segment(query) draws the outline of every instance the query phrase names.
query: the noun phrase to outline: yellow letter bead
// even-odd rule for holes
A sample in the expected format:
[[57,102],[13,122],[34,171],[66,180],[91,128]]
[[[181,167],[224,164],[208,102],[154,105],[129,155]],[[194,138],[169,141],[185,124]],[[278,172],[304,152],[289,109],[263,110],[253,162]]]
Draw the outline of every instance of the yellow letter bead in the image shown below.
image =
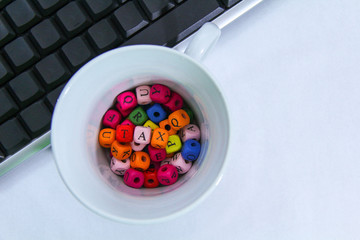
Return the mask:
[[173,135],[169,136],[167,144],[166,149],[165,148],[167,154],[175,153],[176,152],[180,151],[182,146],[181,141],[178,135]]
[[110,148],[112,143],[115,141],[115,130],[111,128],[104,128],[106,129],[102,129],[99,134],[99,142],[102,147],[106,148]]
[[164,129],[168,132],[169,136],[176,134],[177,132],[176,130],[172,128],[169,122],[169,119],[166,119],[162,121],[159,124],[160,128]]
[[112,144],[111,147],[111,152],[114,157],[119,160],[124,160],[130,157],[132,152],[132,149],[130,143],[121,143],[115,140]]
[[169,135],[168,134],[166,130],[159,128],[158,128],[153,131],[151,142],[151,146],[155,148],[166,148],[168,140]]
[[159,126],[151,121],[152,120],[147,120],[144,124],[143,126],[145,127],[149,127],[152,129],[152,133],[156,128],[159,128]]
[[131,156],[130,166],[135,169],[140,171],[144,171],[148,169],[150,165],[150,159],[149,155],[145,152],[140,151],[138,152],[133,152],[133,154]]
[[190,119],[188,115],[185,110],[179,109],[181,110],[177,110],[170,114],[168,118],[170,123],[171,127],[177,131],[181,129],[183,127],[189,124],[190,123]]

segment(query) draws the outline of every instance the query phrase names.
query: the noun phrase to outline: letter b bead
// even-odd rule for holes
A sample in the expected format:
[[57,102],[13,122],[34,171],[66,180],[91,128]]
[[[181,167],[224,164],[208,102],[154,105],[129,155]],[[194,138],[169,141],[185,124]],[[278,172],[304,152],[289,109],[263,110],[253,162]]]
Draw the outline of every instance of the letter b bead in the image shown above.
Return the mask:
[[144,182],[144,174],[141,172],[132,168],[130,168],[125,172],[124,177],[124,182],[127,186],[135,188],[139,188],[143,186]]
[[158,169],[157,177],[159,181],[162,185],[170,185],[174,184],[177,180],[178,178],[178,174],[177,170],[174,166],[169,164],[165,164]]

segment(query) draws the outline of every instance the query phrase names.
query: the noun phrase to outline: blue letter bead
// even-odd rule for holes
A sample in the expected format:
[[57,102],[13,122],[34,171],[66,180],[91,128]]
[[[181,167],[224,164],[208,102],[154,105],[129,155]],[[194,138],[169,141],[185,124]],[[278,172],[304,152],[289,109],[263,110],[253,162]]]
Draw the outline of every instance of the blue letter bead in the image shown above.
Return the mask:
[[165,111],[161,106],[160,104],[156,103],[147,109],[146,112],[149,118],[152,122],[156,123],[156,124],[165,119],[166,119],[167,115]]
[[200,153],[201,147],[200,143],[198,141],[191,139],[184,142],[181,153],[184,159],[190,161],[195,161],[198,157]]

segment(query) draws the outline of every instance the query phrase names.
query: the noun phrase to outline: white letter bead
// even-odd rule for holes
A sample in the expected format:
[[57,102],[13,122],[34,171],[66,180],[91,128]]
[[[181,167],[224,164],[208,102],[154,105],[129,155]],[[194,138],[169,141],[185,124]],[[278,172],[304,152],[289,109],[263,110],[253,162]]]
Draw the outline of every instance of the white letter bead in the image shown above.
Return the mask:
[[113,157],[111,160],[110,165],[111,170],[116,174],[121,176],[124,175],[126,170],[130,168],[130,160],[129,158],[125,160],[119,160]]
[[135,143],[144,144],[149,144],[151,139],[151,129],[150,127],[136,126],[134,130],[134,134],[133,139]]
[[144,85],[145,86],[140,86],[136,88],[136,95],[137,101],[139,105],[146,105],[151,103],[152,101],[150,97],[150,86]]
[[190,139],[195,139],[193,140],[199,141],[201,133],[199,127],[194,124],[188,124],[180,130],[180,134],[179,134],[181,138],[182,142],[184,142]]
[[192,165],[192,162],[190,161],[185,160],[182,156],[180,152],[176,154],[175,154],[172,159],[170,163],[171,165],[175,166],[179,174],[186,174],[184,173],[188,172]]

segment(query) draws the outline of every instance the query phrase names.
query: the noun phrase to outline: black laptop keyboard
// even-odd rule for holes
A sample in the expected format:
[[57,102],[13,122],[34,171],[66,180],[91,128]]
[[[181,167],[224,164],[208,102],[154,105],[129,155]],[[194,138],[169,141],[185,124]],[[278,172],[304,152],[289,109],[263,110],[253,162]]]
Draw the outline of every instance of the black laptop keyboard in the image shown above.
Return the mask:
[[100,54],[116,47],[139,44],[152,44],[172,47],[198,29],[202,24],[215,18],[241,0],[91,0],[0,0],[0,162],[21,149],[34,139],[49,131],[52,114],[57,99],[67,81],[78,69],[90,60]]

